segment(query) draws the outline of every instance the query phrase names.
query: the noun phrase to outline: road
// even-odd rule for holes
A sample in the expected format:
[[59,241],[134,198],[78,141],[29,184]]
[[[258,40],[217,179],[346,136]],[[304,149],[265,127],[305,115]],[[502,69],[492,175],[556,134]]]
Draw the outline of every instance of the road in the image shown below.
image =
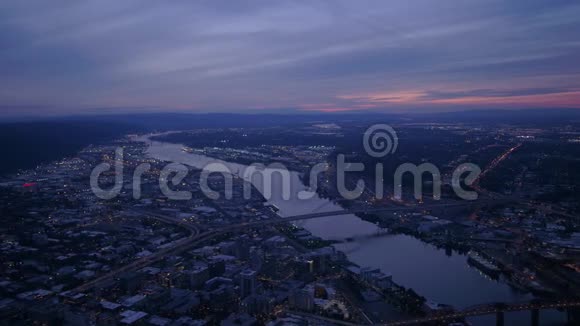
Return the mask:
[[505,160],[514,152],[523,145],[520,143],[510,148],[499,156],[494,159],[481,173],[473,183],[472,186],[477,186],[482,178],[486,176],[489,172],[496,168],[499,164]]
[[[166,257],[167,255],[179,253],[189,248],[194,247],[219,235],[234,231],[238,231],[242,229],[315,218],[357,213],[366,213],[396,211],[425,210],[439,208],[465,206],[465,204],[440,204],[412,207],[396,207],[365,209],[342,210],[316,213],[292,216],[284,218],[275,218],[268,220],[241,223],[224,227],[218,230],[211,230],[200,233],[200,229],[192,224],[159,214],[143,213],[145,216],[157,219],[163,222],[179,225],[187,229],[192,233],[186,238],[177,242],[175,246],[161,250],[149,256],[137,260],[71,290],[77,293],[88,291],[98,285],[109,282],[124,272],[136,270],[143,268]],[[450,314],[392,322],[383,325],[413,325],[422,323],[458,319],[466,317],[493,314],[501,311],[505,312],[538,309],[549,309],[575,307],[580,307],[580,301],[573,301],[569,302],[535,303],[526,303],[500,304],[495,303],[483,304],[472,307]],[[344,325],[352,325],[351,323],[343,322]]]
[[[161,260],[169,255],[175,254],[200,244],[217,236],[227,233],[244,229],[264,226],[322,217],[336,216],[348,214],[364,213],[393,212],[410,211],[469,206],[474,204],[472,201],[452,204],[437,204],[421,206],[413,206],[377,208],[351,209],[315,213],[248,222],[225,226],[218,229],[211,230],[200,233],[199,227],[187,222],[182,221],[168,216],[141,211],[136,212],[142,214],[147,217],[154,218],[160,221],[181,226],[189,230],[192,233],[186,238],[177,242],[175,246],[160,250],[146,257],[141,258],[99,277],[70,290],[77,293],[90,290],[96,286],[110,281],[124,272],[132,271],[140,269]],[[485,203],[490,202],[496,203],[498,200],[486,200]],[[481,206],[481,200],[476,203]]]
[[205,241],[205,237],[212,236],[212,233],[206,233],[200,234],[198,227],[192,224],[177,220],[167,216],[157,214],[147,213],[146,216],[167,223],[178,225],[183,227],[190,231],[190,235],[186,238],[178,241],[175,246],[160,250],[148,256],[134,261],[106,274],[81,285],[71,290],[72,291],[77,293],[86,291],[91,289],[97,285],[104,283],[125,272],[138,269],[143,268],[165,257],[169,254],[175,253],[194,245],[199,242]]

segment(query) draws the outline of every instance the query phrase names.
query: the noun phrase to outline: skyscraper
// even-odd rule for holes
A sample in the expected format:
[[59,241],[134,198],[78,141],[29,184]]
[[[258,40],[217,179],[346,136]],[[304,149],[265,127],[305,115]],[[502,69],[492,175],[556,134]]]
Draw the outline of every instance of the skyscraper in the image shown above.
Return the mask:
[[255,294],[256,290],[257,278],[257,272],[253,270],[248,269],[243,271],[240,274],[241,279],[240,282],[240,295],[243,299],[244,298],[249,295],[254,294]]

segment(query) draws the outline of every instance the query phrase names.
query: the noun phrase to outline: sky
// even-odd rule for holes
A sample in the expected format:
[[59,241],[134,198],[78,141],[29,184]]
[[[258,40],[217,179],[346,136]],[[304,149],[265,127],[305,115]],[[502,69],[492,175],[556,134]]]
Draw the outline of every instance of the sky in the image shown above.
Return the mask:
[[169,111],[190,112],[430,112],[494,108],[580,108],[580,2],[555,0],[520,0],[438,1],[431,0],[329,1],[194,1],[110,0],[88,1],[66,0],[34,1],[0,1],[0,116],[112,113]]

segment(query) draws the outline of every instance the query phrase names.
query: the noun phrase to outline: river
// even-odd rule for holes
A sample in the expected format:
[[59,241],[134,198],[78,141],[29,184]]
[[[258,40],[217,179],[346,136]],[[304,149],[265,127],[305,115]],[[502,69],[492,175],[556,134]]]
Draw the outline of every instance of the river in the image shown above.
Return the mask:
[[[334,245],[337,249],[343,251],[351,261],[361,266],[379,267],[383,271],[392,275],[395,282],[408,288],[412,288],[419,294],[434,302],[449,304],[459,308],[463,308],[481,303],[498,302],[516,302],[529,300],[532,295],[516,291],[506,284],[490,279],[476,269],[469,266],[465,255],[454,253],[449,257],[444,251],[413,237],[404,235],[388,235],[381,237],[367,238],[359,241]],[[377,226],[354,215],[350,214],[300,221],[298,224],[316,236],[326,239],[342,239],[359,235],[368,235],[377,231]],[[152,141],[146,136],[136,138],[149,144],[147,152],[149,156],[160,160],[184,164],[200,169],[210,163],[218,162],[227,166],[233,174],[243,176],[245,165],[223,161],[202,155],[182,151],[183,145]],[[293,196],[288,201],[275,194],[268,202],[277,206],[281,216],[287,216],[343,209],[330,200],[318,197],[315,193],[310,199],[299,199],[294,195],[300,191],[308,191],[296,172],[291,172],[291,188]],[[557,311],[542,311],[540,315],[541,325],[562,325],[565,321],[565,314]],[[506,325],[530,325],[530,312],[506,313]],[[495,325],[495,316],[483,316],[469,319],[475,325]],[[280,189],[281,178],[273,178],[273,190]],[[265,193],[261,183],[249,180],[260,192]]]

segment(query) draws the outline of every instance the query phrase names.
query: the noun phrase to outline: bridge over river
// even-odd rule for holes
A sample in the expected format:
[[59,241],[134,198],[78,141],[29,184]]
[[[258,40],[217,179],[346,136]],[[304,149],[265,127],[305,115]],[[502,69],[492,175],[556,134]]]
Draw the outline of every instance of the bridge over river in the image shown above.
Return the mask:
[[496,326],[504,326],[504,315],[506,312],[527,311],[531,311],[531,326],[540,326],[540,311],[547,309],[566,309],[569,325],[578,325],[580,322],[580,299],[573,300],[551,301],[542,301],[534,300],[526,302],[516,303],[489,303],[472,306],[456,312],[446,314],[432,315],[422,318],[391,322],[383,325],[388,326],[419,325],[424,323],[443,322],[457,320],[464,318],[494,314],[496,315]]

